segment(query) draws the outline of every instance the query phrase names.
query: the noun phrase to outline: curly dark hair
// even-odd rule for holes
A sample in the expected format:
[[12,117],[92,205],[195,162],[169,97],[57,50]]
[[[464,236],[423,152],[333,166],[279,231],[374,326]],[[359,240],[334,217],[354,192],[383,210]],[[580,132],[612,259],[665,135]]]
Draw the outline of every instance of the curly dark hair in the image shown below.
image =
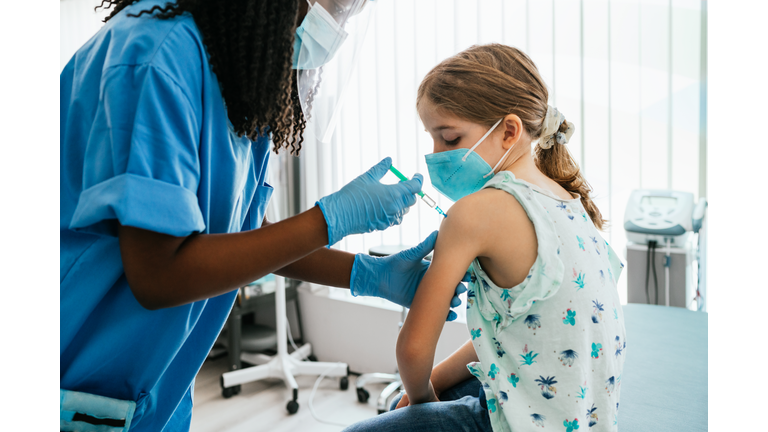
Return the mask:
[[[298,155],[301,150],[306,123],[299,100],[295,72],[292,68],[293,46],[300,2],[292,0],[175,0],[128,16],[137,17],[147,13],[159,19],[169,19],[187,12],[191,14],[200,31],[209,56],[212,69],[217,76],[230,120],[239,136],[245,135],[252,141],[271,133],[275,154],[283,148],[290,148],[291,154]],[[104,22],[108,21],[123,9],[139,0],[103,0],[97,8],[113,9]]]

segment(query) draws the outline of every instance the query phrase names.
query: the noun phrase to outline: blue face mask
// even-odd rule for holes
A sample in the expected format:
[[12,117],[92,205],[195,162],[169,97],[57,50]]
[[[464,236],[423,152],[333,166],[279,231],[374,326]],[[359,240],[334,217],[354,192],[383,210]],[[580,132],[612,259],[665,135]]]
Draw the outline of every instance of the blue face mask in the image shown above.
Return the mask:
[[512,145],[493,168],[481,157],[474,151],[500,123],[504,119],[499,119],[473,147],[468,150],[464,148],[426,155],[425,157],[431,182],[436,190],[454,202],[481,189],[490,178],[514,146]]
[[347,33],[336,21],[317,1],[314,5],[310,5],[309,11],[296,31],[292,64],[293,69],[316,69],[328,63],[334,56],[347,37]]

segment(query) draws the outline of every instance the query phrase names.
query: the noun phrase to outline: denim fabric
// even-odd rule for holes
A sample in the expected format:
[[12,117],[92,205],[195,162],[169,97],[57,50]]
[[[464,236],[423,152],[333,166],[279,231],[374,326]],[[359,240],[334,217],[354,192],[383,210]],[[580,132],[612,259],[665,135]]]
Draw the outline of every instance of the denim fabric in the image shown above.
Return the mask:
[[440,397],[441,402],[428,403],[405,407],[397,410],[394,409],[402,396],[395,397],[388,412],[357,423],[345,429],[344,432],[358,432],[367,431],[390,432],[465,431],[478,431],[487,432],[492,430],[488,412],[481,402],[479,396],[482,392],[481,383],[473,377],[443,392]]

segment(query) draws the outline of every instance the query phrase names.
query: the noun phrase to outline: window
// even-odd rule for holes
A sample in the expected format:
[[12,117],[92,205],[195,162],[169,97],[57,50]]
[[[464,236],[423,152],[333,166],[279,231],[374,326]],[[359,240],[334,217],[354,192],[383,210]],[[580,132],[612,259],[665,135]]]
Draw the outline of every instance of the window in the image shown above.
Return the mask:
[[[395,166],[407,176],[420,171],[425,177],[425,192],[437,200],[440,207],[447,210],[451,203],[430,186],[424,156],[432,151],[431,137],[424,131],[415,109],[416,90],[423,76],[441,60],[474,44],[498,42],[519,47],[532,57],[550,89],[550,102],[576,124],[577,130],[568,146],[594,189],[593,198],[610,225],[602,235],[622,256],[626,241],[622,218],[631,190],[642,188],[674,189],[699,194],[706,193],[701,150],[705,148],[706,88],[706,19],[701,1],[513,0],[382,0],[369,30],[359,65],[351,80],[339,124],[330,143],[315,143],[310,135],[301,157],[301,210],[312,207],[318,198],[337,190],[384,157],[391,156]],[[440,215],[418,202],[401,225],[380,233],[350,236],[335,247],[352,252],[367,252],[372,246],[398,244],[415,245],[440,225]],[[620,294],[626,302],[626,278],[621,278]],[[388,173],[385,181],[393,183],[396,179]]]

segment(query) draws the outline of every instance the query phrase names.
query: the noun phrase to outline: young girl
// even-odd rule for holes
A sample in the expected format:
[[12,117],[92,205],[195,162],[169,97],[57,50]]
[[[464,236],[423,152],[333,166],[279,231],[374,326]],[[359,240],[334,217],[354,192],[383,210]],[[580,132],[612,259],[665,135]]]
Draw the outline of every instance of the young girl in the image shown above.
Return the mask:
[[[624,321],[616,286],[623,264],[598,232],[606,222],[589,196],[589,186],[565,146],[575,127],[548,103],[548,89],[530,58],[515,48],[496,44],[474,47],[442,62],[426,76],[418,91],[417,108],[422,121],[434,141],[434,153],[426,156],[429,173],[434,188],[455,202],[441,226],[431,266],[422,281],[397,342],[397,360],[406,393],[397,402],[397,409],[353,426],[349,430],[438,430],[523,431],[540,427],[569,432],[578,429],[616,431],[621,380],[626,347]],[[469,266],[471,277],[467,305],[467,323],[472,339],[433,369],[435,349],[454,288]]]

